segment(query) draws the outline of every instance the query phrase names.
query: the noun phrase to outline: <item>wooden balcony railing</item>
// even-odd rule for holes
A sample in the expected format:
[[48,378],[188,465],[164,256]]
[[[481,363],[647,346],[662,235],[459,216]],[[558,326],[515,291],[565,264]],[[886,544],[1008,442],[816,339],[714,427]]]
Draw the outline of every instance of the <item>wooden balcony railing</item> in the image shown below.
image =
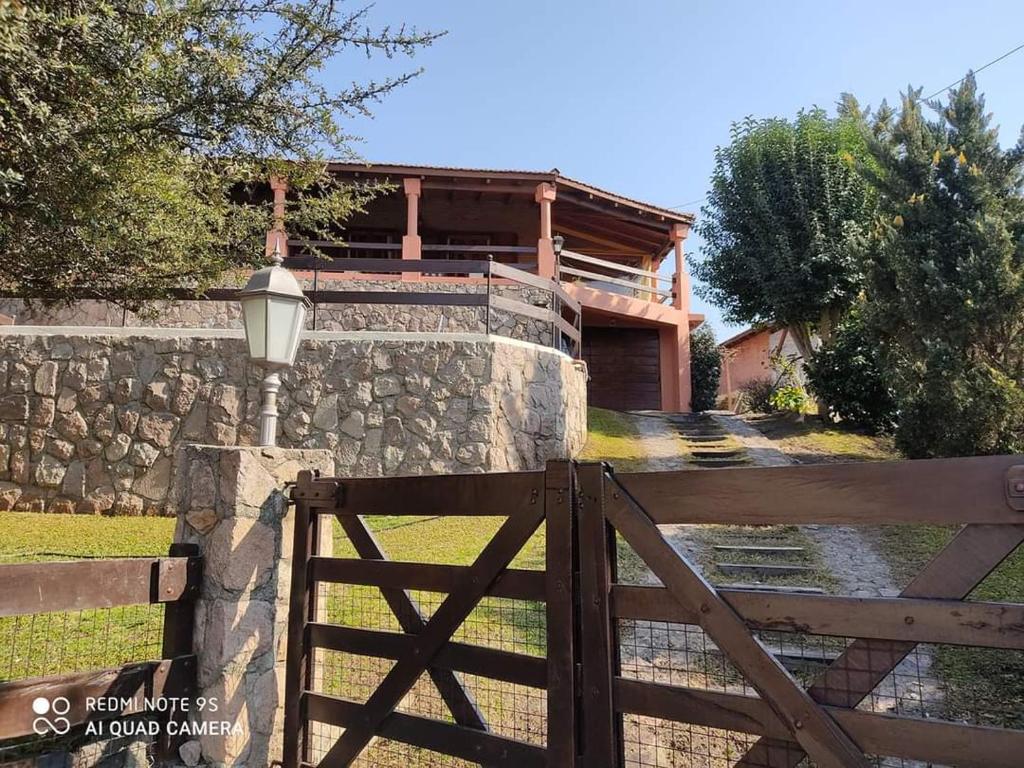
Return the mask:
[[[673,300],[672,278],[650,271],[562,249],[560,256],[558,269],[559,279],[569,282],[581,282],[617,293],[625,293],[639,299],[660,303]],[[658,283],[668,283],[669,289],[658,287]]]
[[[551,346],[578,358],[581,338],[581,305],[567,294],[558,281],[545,279],[524,270],[498,262],[493,259],[430,259],[422,260],[341,258],[325,259],[309,256],[286,258],[284,265],[292,270],[313,272],[313,289],[305,292],[313,304],[313,328],[316,329],[318,307],[323,304],[393,304],[435,306],[474,306],[483,308],[487,333],[492,331],[492,310],[499,310],[549,323],[551,327]],[[321,289],[320,273],[355,273],[378,276],[397,275],[408,273],[457,276],[478,275],[485,279],[485,292],[458,292],[430,290],[431,283],[423,283],[424,289],[414,291]],[[497,293],[495,278],[520,287],[539,289],[547,294],[545,307]]]

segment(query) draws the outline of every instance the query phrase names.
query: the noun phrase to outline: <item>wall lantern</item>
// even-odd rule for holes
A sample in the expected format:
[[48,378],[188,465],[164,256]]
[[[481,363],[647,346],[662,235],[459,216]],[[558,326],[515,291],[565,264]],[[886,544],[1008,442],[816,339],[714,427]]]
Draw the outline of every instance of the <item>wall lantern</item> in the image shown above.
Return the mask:
[[260,446],[276,446],[277,416],[277,394],[280,388],[279,370],[293,365],[304,324],[307,309],[310,305],[294,275],[282,265],[283,260],[278,242],[272,256],[273,265],[256,271],[242,290],[238,292],[250,358],[263,367],[266,373],[263,383],[263,402],[260,427]]
[[553,249],[556,259],[556,264],[558,263],[564,244],[565,239],[562,235],[557,235],[552,238]]

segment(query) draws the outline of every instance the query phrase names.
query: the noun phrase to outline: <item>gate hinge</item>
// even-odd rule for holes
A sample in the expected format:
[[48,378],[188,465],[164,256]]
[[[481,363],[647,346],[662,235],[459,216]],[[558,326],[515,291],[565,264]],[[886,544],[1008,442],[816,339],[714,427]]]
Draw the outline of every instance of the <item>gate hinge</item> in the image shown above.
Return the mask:
[[329,478],[317,478],[305,483],[301,481],[291,489],[291,500],[296,501],[304,501],[311,507],[342,507],[345,501],[344,486],[340,480]]

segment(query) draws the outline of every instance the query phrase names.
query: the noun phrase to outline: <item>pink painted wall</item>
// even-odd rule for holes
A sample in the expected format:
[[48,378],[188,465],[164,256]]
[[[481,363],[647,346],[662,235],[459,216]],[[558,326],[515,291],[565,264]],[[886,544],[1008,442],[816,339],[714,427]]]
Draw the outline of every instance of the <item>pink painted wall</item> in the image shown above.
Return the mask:
[[724,348],[723,365],[718,392],[720,397],[736,396],[741,386],[752,379],[764,378],[770,375],[770,349],[771,331],[765,330],[744,338]]

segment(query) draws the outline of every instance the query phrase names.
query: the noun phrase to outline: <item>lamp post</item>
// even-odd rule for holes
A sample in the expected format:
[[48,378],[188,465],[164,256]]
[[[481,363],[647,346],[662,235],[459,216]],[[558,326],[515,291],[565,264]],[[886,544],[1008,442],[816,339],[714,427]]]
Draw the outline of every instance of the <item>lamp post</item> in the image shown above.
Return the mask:
[[266,373],[262,384],[263,396],[260,430],[260,446],[276,446],[277,418],[277,394],[280,388],[280,369],[290,367],[294,362],[309,303],[293,273],[282,266],[283,259],[278,241],[272,256],[273,265],[256,271],[238,294],[241,305],[245,334],[251,359],[263,366]]

